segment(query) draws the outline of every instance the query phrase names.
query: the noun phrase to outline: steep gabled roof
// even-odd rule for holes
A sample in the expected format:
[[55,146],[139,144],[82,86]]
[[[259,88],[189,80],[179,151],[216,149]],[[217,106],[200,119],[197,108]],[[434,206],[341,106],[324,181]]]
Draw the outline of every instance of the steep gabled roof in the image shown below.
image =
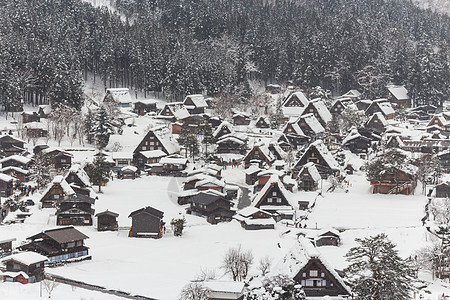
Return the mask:
[[324,127],[322,126],[315,116],[311,113],[303,115],[299,118],[304,119],[305,122],[314,133],[317,134],[325,131]]
[[277,265],[275,265],[269,275],[285,274],[292,278],[296,277],[308,264],[312,259],[317,259],[326,270],[335,280],[342,290],[350,295],[351,291],[344,281],[335,270],[323,257],[320,253],[309,240],[304,237],[300,236],[298,243],[294,245],[291,249]]
[[302,156],[298,161],[296,164],[297,165],[310,150],[311,148],[315,148],[317,151],[323,158],[326,163],[330,169],[335,170],[340,170],[340,168],[338,164],[332,155],[324,144],[322,140],[316,140],[315,142],[311,143]]
[[265,199],[267,195],[267,194],[271,189],[272,187],[277,186],[282,194],[288,202],[292,208],[293,209],[295,209],[296,205],[295,201],[291,192],[288,191],[280,180],[278,175],[272,175],[270,178],[261,190],[257,193],[252,201],[251,207],[252,206],[256,207],[260,205],[261,201]]
[[330,112],[323,101],[319,99],[316,99],[311,102],[312,104],[315,108],[320,117],[323,121],[324,123],[328,123],[332,118],[332,116]]
[[28,266],[42,262],[46,261],[49,259],[47,257],[38,253],[34,252],[21,252],[19,253],[10,255],[1,259],[0,262],[15,261]]
[[233,126],[227,121],[223,121],[216,129],[213,133],[213,137],[215,137],[216,138],[223,128],[223,127],[227,127],[230,132],[231,132],[235,131],[233,130]]
[[411,98],[408,96],[408,92],[407,89],[403,86],[388,86],[388,90],[392,95],[394,97],[398,100],[408,100]]
[[307,163],[300,169],[298,177],[299,176],[303,173],[304,170],[306,169],[311,176],[312,178],[315,182],[319,182],[321,180],[321,176],[313,162],[308,162],[310,163]]
[[191,99],[195,107],[200,108],[205,108],[208,106],[204,96],[201,94],[195,94],[191,95],[187,95],[183,102],[186,106],[186,101],[189,97]]

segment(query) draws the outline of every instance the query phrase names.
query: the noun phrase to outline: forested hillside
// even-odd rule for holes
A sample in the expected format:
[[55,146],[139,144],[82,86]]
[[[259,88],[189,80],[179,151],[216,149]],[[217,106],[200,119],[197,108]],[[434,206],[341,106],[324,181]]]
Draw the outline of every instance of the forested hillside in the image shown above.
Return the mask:
[[337,93],[353,88],[361,89],[367,97],[378,97],[387,83],[406,84],[416,104],[429,103],[438,105],[449,96],[449,61],[450,17],[421,10],[408,1],[356,0],[311,0],[301,3],[297,1],[179,0],[116,0],[116,8],[130,20],[125,22],[105,8],[96,8],[80,0],[5,0],[0,2],[0,96],[3,105],[8,111],[24,98],[36,95],[50,99],[53,104],[65,103],[79,108],[82,78],[92,71],[108,86],[123,86],[145,91],[162,91],[171,99],[179,99],[185,94],[206,91],[210,94],[229,92],[246,97],[251,93],[247,80],[255,79],[267,82],[285,83],[289,81],[304,88],[320,85]]

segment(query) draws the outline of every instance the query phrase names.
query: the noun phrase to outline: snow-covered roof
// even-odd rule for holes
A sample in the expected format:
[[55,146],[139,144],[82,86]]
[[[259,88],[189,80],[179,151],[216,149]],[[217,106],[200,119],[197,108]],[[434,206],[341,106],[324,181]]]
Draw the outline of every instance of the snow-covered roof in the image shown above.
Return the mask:
[[173,112],[173,114],[177,120],[182,120],[186,118],[190,117],[190,114],[186,107],[183,107]]
[[51,105],[39,105],[37,109],[37,112],[39,112],[39,110],[43,110],[41,111],[46,115],[50,114],[52,110]]
[[295,244],[292,248],[283,258],[278,264],[273,267],[269,275],[285,274],[292,278],[298,274],[307,264],[309,260],[315,258],[320,260],[320,261],[327,270],[339,283],[349,294],[352,293],[350,289],[339,275],[335,270],[323,257],[318,250],[310,241],[304,237],[300,236],[297,244]]
[[51,189],[54,184],[59,184],[66,195],[71,195],[75,194],[74,190],[72,188],[67,182],[62,175],[56,175],[52,181],[52,182],[47,189],[43,194],[44,195]]
[[373,114],[367,122],[366,124],[369,124],[372,120],[376,118],[377,119],[381,122],[381,123],[385,128],[388,124],[388,123],[384,117],[383,116],[381,112],[377,112]]
[[86,172],[81,166],[80,164],[73,164],[70,168],[68,174],[73,173],[75,173],[85,186],[90,186],[90,179]]
[[396,99],[400,100],[404,99],[408,99],[409,101],[410,97],[408,96],[408,92],[407,89],[403,86],[387,86],[388,90]]
[[184,104],[189,97],[197,108],[205,108],[209,105],[206,102],[205,97],[201,94],[195,94],[191,95],[188,95],[183,102]]
[[237,215],[238,214],[244,217],[248,217],[254,214],[259,212],[263,212],[266,214],[271,215],[270,213],[262,210],[256,207],[252,206],[249,206],[237,211]]
[[381,103],[377,103],[380,109],[384,115],[390,115],[395,114],[395,110],[392,107],[391,103],[387,102],[379,102]]
[[300,174],[302,173],[304,169],[307,169],[309,173],[315,182],[319,182],[321,179],[320,173],[318,171],[314,163],[312,162],[307,162],[302,168],[299,173]]
[[351,90],[350,90],[346,93],[341,96],[343,97],[347,97],[356,98],[361,96],[362,95],[358,90],[354,89],[353,89]]
[[125,166],[121,168],[122,173],[124,171],[137,172],[138,168],[134,166]]
[[330,112],[323,101],[321,100],[314,100],[312,103],[322,120],[326,123],[330,122],[332,118],[332,116]]
[[300,117],[303,118],[308,126],[309,126],[314,133],[317,134],[325,131],[324,127],[322,126],[315,116],[311,113],[303,115]]
[[133,159],[133,152],[113,152],[112,154],[112,158],[115,160],[127,159],[129,160]]
[[252,174],[256,173],[261,171],[263,169],[261,169],[256,165],[251,165],[251,166],[244,170],[244,173],[249,175]]
[[180,149],[179,145],[173,137],[172,133],[171,133],[167,127],[163,126],[160,127],[152,129],[153,132],[163,146],[165,148],[169,155],[180,151]]
[[161,157],[166,156],[166,153],[164,151],[157,149],[159,150],[152,150],[144,151],[140,151],[140,154],[147,158],[157,158]]
[[203,186],[214,186],[225,187],[225,182],[222,180],[217,179],[213,177],[208,177],[196,182],[195,187],[197,188]]
[[[273,185],[277,185],[279,189],[290,205],[290,209],[295,209],[296,205],[297,206],[293,196],[292,193],[287,190],[281,182],[278,175],[272,175],[262,189],[257,193],[252,201],[252,202],[251,206],[255,206],[256,207],[266,194]],[[275,206],[278,210],[281,206]]]
[[229,141],[234,142],[241,145],[245,144],[245,141],[242,140],[233,136],[226,136],[225,138],[225,136],[221,138],[216,142],[218,144],[223,143]]
[[305,109],[305,107],[296,107],[298,106],[288,107],[284,106],[280,109],[282,109],[282,114],[285,116],[301,116],[303,113]]
[[128,88],[108,88],[107,90],[106,88],[106,93],[111,95],[114,101],[124,104],[132,103],[132,99]]
[[4,258],[0,260],[2,262],[13,260],[25,265],[30,265],[38,263],[49,260],[46,256],[39,254],[35,252],[20,252],[22,253],[13,254]]
[[223,121],[216,129],[213,133],[214,138],[215,137],[219,134],[223,127],[227,127],[230,131],[231,132],[233,132],[233,126],[227,121]]
[[[210,290],[211,293],[219,292],[220,293],[225,293],[242,294],[244,290],[245,283],[244,282],[232,281],[219,281],[215,280],[213,281],[205,281],[203,282],[203,286]],[[232,299],[234,298],[229,298]]]
[[0,181],[7,182],[13,181],[17,180],[15,178],[5,174],[1,173],[0,174]]
[[305,94],[301,91],[298,91],[293,93],[284,101],[283,106],[284,108],[285,104],[289,102],[293,97],[297,97],[303,105],[304,107],[308,106],[309,102],[309,101]]
[[0,163],[3,163],[12,160],[20,162],[21,164],[25,164],[25,165],[31,162],[31,158],[25,157],[26,156],[16,155],[10,155],[12,156],[4,157],[4,158],[0,160]]
[[305,153],[306,154],[312,146],[313,147],[317,149],[317,150],[322,156],[325,161],[331,169],[336,170],[340,170],[340,168],[338,164],[323,142],[322,140],[316,140],[315,142],[311,143]]
[[347,135],[342,142],[342,145],[346,145],[349,141],[353,140],[359,137],[361,137],[361,135],[358,131],[356,127],[352,127],[348,134]]
[[162,164],[179,164],[183,165],[187,164],[188,160],[187,158],[177,157],[167,157],[169,156],[161,158],[161,159],[159,163]]
[[28,170],[23,169],[18,167],[10,166],[3,168],[0,169],[0,173],[4,173],[11,170],[19,173],[24,174],[26,175],[30,173],[30,171]]

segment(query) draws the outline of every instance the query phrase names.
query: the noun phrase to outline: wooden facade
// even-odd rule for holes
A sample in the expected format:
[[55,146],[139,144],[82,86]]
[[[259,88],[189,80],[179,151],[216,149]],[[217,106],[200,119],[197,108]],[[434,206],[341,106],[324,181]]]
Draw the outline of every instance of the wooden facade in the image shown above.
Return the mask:
[[[44,279],[44,264],[47,260],[47,257],[33,252],[23,252],[14,254],[2,260],[6,267],[6,271],[8,275],[4,275],[4,281],[12,281],[19,282],[23,284],[38,282]],[[0,271],[0,276],[2,275]]]
[[19,247],[22,250],[24,250],[36,252],[46,256],[49,258],[48,264],[57,264],[69,260],[74,260],[89,259],[90,257],[88,251],[89,248],[84,245],[84,240],[88,238],[88,237],[73,227],[67,227],[47,230],[27,238],[30,242]]
[[416,186],[416,181],[414,175],[410,174],[398,169],[394,169],[393,172],[388,172],[384,173],[379,181],[375,182],[370,182],[373,187],[373,193],[388,194],[399,194],[408,195],[413,194]]
[[128,217],[132,219],[132,224],[131,228],[129,232],[129,237],[144,237],[155,238],[157,239],[162,237],[164,230],[165,221],[163,223],[163,218],[164,214],[163,212],[149,206],[147,206],[131,213]]
[[302,285],[304,290],[307,297],[339,296],[350,296],[348,291],[334,275],[328,269],[322,262],[319,257],[311,257],[307,263],[294,277],[294,281]]
[[198,216],[205,217],[208,222],[212,224],[216,224],[220,222],[230,221],[235,212],[231,210],[232,203],[222,196],[210,193],[200,193],[193,196],[188,200],[191,204],[189,208],[187,209],[187,213]]
[[25,150],[24,147],[25,142],[11,135],[2,135],[4,136],[0,136],[0,148],[3,152],[5,156],[10,156],[15,154],[19,154],[23,152]]
[[117,218],[119,214],[106,210],[106,211],[96,214],[97,220],[97,231],[118,231],[118,223]]
[[92,209],[92,205],[95,203],[95,199],[85,195],[81,194],[76,194],[71,196],[60,199],[58,199],[56,204],[57,208],[56,214],[57,218],[57,225],[68,225],[85,226],[89,226],[93,224],[92,220],[94,213],[94,209]]

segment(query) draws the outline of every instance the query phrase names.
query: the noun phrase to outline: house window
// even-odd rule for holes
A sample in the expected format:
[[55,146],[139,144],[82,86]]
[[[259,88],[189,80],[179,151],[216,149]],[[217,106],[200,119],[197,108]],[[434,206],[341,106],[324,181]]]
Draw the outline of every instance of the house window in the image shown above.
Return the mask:
[[277,192],[273,192],[272,194],[273,196],[277,196]]
[[[306,277],[307,275],[308,274],[304,272],[302,275],[302,277]],[[302,284],[303,286],[303,283]]]
[[281,203],[282,201],[282,199],[280,198],[276,198],[276,202],[278,203]]
[[310,270],[310,272],[309,272],[311,277],[318,277],[318,271],[316,270]]
[[326,280],[317,280],[319,281],[315,281],[317,282],[317,286],[320,287],[325,287],[326,285]]
[[54,199],[59,199],[60,195],[56,194],[54,195]]
[[321,277],[325,277],[325,275],[322,271],[321,276]]
[[309,287],[313,287],[314,285],[314,280],[305,280],[305,282],[304,286]]
[[147,148],[146,146],[142,146],[142,150],[144,151],[148,149]]
[[272,198],[268,198],[267,201],[268,203],[272,203]]
[[61,159],[60,162],[62,163],[66,163],[68,161],[65,159]]

